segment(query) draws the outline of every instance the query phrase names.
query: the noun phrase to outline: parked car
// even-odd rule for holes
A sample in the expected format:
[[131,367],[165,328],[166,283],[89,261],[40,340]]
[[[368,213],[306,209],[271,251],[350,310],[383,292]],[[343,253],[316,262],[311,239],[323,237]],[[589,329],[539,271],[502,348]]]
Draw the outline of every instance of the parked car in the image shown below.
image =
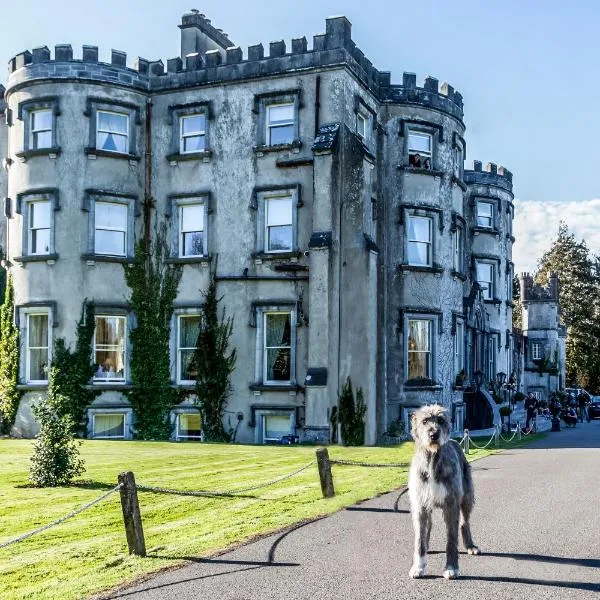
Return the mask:
[[600,419],[600,396],[593,396],[591,402],[588,406],[588,413],[589,419]]
[[582,388],[565,388],[564,392],[568,393],[566,394],[576,401],[579,394],[582,393],[586,398],[588,402],[592,402],[592,398],[591,394],[584,389]]

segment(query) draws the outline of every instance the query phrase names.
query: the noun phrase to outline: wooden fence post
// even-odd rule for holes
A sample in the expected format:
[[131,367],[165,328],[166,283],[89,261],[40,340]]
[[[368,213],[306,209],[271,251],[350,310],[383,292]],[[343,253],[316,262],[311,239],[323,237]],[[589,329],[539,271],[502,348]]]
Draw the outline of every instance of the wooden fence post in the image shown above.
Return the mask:
[[468,455],[470,451],[469,444],[469,431],[470,430],[466,429],[464,431],[465,439],[464,446],[464,451],[465,455]]
[[335,496],[335,493],[331,465],[328,454],[328,450],[325,448],[320,448],[316,450],[316,457],[320,480],[323,497],[328,498]]
[[133,472],[123,472],[118,477],[118,482],[122,485],[120,489],[120,493],[123,516],[129,552],[142,557],[146,556],[146,549],[141,517],[138,500],[137,489]]

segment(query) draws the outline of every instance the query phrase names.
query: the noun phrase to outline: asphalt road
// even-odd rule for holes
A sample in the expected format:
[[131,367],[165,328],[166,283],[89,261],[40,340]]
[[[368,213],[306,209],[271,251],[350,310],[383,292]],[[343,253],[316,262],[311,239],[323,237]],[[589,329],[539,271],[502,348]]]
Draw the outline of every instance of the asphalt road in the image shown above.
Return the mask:
[[295,599],[299,600],[436,599],[553,599],[600,599],[600,420],[555,433],[527,448],[509,451],[473,463],[477,502],[472,522],[475,541],[484,553],[480,556],[461,555],[461,578],[452,582],[442,579],[445,541],[440,513],[435,517],[426,579],[412,580],[407,577],[412,555],[412,530],[406,497],[395,492],[344,510],[330,517],[274,535],[212,559],[191,558],[192,562],[183,568],[163,573],[133,588],[114,593],[107,597],[131,600],[181,600],[207,598],[223,600]]

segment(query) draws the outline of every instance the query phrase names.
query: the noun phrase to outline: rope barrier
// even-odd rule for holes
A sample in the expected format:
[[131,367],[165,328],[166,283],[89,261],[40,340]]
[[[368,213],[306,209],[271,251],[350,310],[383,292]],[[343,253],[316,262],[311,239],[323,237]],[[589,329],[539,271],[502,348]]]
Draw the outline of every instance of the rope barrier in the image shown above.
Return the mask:
[[494,431],[489,441],[483,446],[481,446],[477,444],[473,441],[473,438],[469,436],[470,440],[470,445],[471,443],[473,447],[477,449],[485,449],[494,441],[496,434]]
[[97,504],[119,490],[123,486],[120,484],[94,500],[70,513],[63,517],[35,530],[8,541],[0,544],[0,549],[7,547],[11,545],[29,538],[37,534],[47,530],[81,513]]
[[512,441],[516,436],[518,434],[519,426],[517,426],[517,430],[516,428],[512,436],[513,437],[507,438],[505,437],[501,434],[499,434],[499,437],[504,441],[508,443],[512,442]]
[[371,467],[378,468],[400,468],[409,467],[411,463],[371,463],[355,461],[347,460],[330,460],[329,462],[334,465],[351,466]]
[[268,487],[297,475],[315,464],[315,459],[306,465],[292,473],[274,479],[262,484],[251,486],[246,488],[224,491],[217,491],[203,490],[191,491],[179,490],[154,486],[149,486],[136,484],[137,490],[159,493],[186,496],[202,497],[213,496],[231,496]]

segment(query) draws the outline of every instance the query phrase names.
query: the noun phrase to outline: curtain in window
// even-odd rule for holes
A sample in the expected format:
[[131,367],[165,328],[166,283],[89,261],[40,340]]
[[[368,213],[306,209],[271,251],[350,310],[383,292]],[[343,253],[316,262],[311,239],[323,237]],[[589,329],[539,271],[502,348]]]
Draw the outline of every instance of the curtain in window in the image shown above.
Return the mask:
[[266,377],[267,381],[290,381],[291,335],[291,330],[290,313],[272,313],[266,315],[265,323],[266,330],[265,334],[266,350]]
[[42,381],[47,380],[48,376],[46,369],[48,365],[48,314],[41,314],[39,315],[29,315],[28,322],[28,330],[29,368],[28,379],[31,381]]
[[265,415],[263,418],[263,436],[265,441],[273,441],[278,440],[282,437],[291,433],[291,421],[289,415]]
[[180,379],[189,381],[197,379],[197,369],[193,362],[193,358],[195,351],[199,332],[200,316],[187,316],[179,318],[179,326],[180,337],[179,341],[180,357]]
[[94,418],[94,437],[124,437],[124,415],[120,414],[110,415],[103,415],[97,414]]
[[408,379],[412,379],[420,377],[426,378],[431,378],[430,363],[430,322],[427,320],[409,320],[408,325],[408,338],[407,342],[408,348]]

